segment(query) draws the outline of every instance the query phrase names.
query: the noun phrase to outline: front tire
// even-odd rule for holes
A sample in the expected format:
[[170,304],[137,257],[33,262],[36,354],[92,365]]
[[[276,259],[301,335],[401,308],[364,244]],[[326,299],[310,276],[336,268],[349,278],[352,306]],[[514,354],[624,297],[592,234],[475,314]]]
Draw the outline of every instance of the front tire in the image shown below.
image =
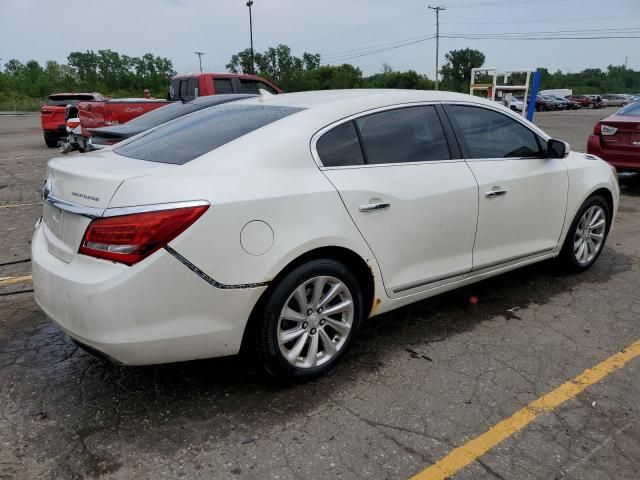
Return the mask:
[[576,215],[567,234],[559,259],[566,268],[571,271],[584,271],[591,267],[601,253],[610,229],[611,215],[609,205],[601,195],[594,195],[586,200]]
[[54,148],[58,146],[58,137],[57,135],[45,132],[44,135],[44,139],[45,143],[48,148]]
[[279,378],[288,380],[305,381],[326,372],[346,353],[358,331],[363,315],[363,301],[361,289],[355,276],[341,263],[328,259],[313,260],[294,269],[283,278],[269,295],[260,314],[256,338],[258,351],[266,371]]

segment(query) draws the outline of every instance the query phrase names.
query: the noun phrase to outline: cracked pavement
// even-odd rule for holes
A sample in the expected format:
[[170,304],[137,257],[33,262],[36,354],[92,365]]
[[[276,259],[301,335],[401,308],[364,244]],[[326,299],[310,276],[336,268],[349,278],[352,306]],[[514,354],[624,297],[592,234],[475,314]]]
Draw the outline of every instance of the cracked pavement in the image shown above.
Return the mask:
[[[77,348],[37,307],[30,292],[14,293],[32,288],[29,282],[0,286],[0,479],[155,478],[225,479],[408,478],[542,395],[640,338],[640,178],[624,177],[620,212],[604,253],[591,270],[579,275],[562,275],[547,261],[368,320],[353,349],[332,373],[311,383],[295,386],[278,384],[239,357],[146,367],[122,367],[103,362]],[[452,479],[623,480],[640,479],[640,359],[635,359],[549,414],[545,414],[452,477]],[[30,235],[41,210],[39,193],[48,159],[56,154],[44,146],[37,115],[0,116],[0,205],[37,204],[0,209],[0,277],[29,275]],[[588,111],[539,114],[538,123],[558,138],[585,138],[597,119],[609,113]],[[468,300],[477,295],[477,305]]]

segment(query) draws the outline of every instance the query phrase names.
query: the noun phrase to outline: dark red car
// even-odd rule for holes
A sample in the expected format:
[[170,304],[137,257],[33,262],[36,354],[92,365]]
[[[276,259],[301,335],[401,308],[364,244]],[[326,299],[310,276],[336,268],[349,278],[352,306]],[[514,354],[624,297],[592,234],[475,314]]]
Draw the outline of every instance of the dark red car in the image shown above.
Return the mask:
[[103,101],[104,97],[101,94],[93,92],[94,93],[59,93],[50,95],[45,103],[41,108],[41,123],[46,145],[51,148],[56,147],[60,138],[67,135],[66,130],[65,111],[66,107],[70,104],[75,106],[79,103],[85,101]]
[[604,104],[602,100],[599,96],[575,95],[565,96],[566,99],[580,104],[584,108],[604,108]]
[[261,77],[253,75],[220,73],[198,73],[190,74],[181,74],[172,78],[169,91],[168,99],[173,101],[178,100],[188,101],[196,97],[223,94],[259,94],[259,90],[264,90],[273,94],[279,94],[284,92],[275,85],[267,80]]
[[620,171],[631,171],[640,172],[640,102],[635,102],[622,108],[612,115],[603,119],[596,124],[593,132],[588,139],[587,152],[600,157],[614,166]]

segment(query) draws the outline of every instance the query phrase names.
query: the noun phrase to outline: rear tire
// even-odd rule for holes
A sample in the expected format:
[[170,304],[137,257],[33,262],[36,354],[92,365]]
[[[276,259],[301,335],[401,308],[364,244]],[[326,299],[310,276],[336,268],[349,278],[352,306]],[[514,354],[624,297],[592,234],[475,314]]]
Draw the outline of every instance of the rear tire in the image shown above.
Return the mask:
[[594,195],[586,200],[577,213],[568,231],[558,259],[566,271],[577,272],[586,270],[592,266],[600,255],[604,247],[611,225],[611,214],[609,206],[605,199],[599,195]]
[[44,139],[45,143],[48,148],[56,148],[58,145],[58,136],[54,134],[46,132],[44,134]]
[[300,381],[310,380],[328,371],[349,349],[356,335],[363,317],[363,297],[357,279],[342,263],[328,259],[317,259],[297,267],[280,280],[266,300],[258,318],[256,336],[257,351],[267,372],[276,377],[287,380]]

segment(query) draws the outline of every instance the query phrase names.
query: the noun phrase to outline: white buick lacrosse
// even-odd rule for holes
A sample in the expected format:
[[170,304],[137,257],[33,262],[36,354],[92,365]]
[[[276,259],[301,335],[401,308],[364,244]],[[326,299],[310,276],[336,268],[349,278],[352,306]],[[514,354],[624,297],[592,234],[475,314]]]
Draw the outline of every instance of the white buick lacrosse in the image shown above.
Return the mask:
[[590,268],[601,252],[618,206],[619,193],[615,171],[598,157],[576,152],[517,115],[494,102],[447,92],[388,90],[344,90],[264,96],[211,107],[163,125],[99,153],[50,160],[43,193],[45,205],[32,242],[33,275],[36,300],[49,317],[83,348],[120,363],[133,365],[171,362],[236,354],[243,348],[257,353],[270,373],[287,378],[308,378],[327,370],[347,351],[364,319],[552,256],[571,270]]

